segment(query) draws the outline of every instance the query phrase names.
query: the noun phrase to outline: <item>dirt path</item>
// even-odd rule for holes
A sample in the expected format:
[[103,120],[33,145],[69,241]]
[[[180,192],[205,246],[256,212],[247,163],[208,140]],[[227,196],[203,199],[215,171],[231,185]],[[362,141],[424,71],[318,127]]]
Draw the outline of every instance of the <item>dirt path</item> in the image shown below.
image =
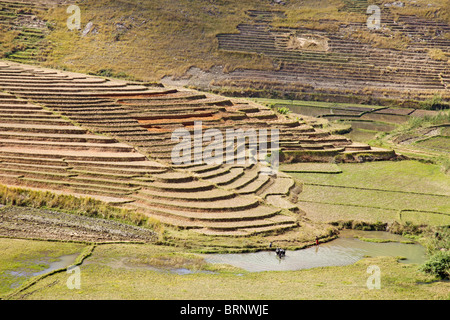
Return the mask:
[[18,238],[38,239],[68,241],[102,242],[111,241],[139,241],[150,242],[156,240],[156,234],[150,230],[113,221],[57,212],[53,211],[18,207],[2,207],[0,210],[0,236]]

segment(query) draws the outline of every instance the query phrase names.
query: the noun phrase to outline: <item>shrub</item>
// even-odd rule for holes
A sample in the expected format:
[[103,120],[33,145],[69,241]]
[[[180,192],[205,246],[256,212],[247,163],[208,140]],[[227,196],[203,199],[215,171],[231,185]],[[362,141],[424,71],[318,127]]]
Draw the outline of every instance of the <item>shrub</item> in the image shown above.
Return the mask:
[[435,276],[441,279],[450,279],[450,251],[441,251],[431,256],[429,260],[424,263],[420,268],[422,271]]
[[285,107],[279,107],[277,110],[278,113],[284,115],[286,115],[290,113],[291,112],[289,108]]
[[426,239],[428,240],[424,244],[427,249],[427,252],[430,256],[439,252],[442,248],[450,252],[450,227],[446,226],[444,227],[436,227],[429,230]]
[[450,279],[450,226],[440,227],[430,228],[427,232],[425,237],[426,241],[423,243],[427,250],[427,254],[429,258],[420,268],[420,270],[427,273],[435,276],[441,279]]
[[394,221],[388,228],[391,233],[404,235],[408,234],[413,235],[418,235],[422,233],[423,226],[420,226],[416,225],[409,221],[405,221],[405,222],[401,224],[396,221]]
[[374,231],[385,231],[388,224],[378,221],[374,223],[367,222],[363,221],[352,221],[351,228],[355,230]]
[[432,96],[434,97],[428,99],[424,101],[419,103],[419,104],[423,109],[428,110],[439,110],[448,108],[448,104],[444,103],[441,96],[437,94],[436,94]]
[[110,69],[103,69],[99,70],[96,74],[99,76],[106,77],[112,77],[113,75],[113,71]]

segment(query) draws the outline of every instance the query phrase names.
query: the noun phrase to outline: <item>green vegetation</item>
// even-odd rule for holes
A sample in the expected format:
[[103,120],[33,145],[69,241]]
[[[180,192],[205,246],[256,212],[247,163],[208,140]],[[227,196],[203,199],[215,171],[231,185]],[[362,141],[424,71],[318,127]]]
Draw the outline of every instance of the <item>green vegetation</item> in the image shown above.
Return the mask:
[[397,162],[387,161],[385,162],[369,162],[357,164],[343,163],[338,165],[344,173],[335,175],[326,175],[302,173],[303,174],[291,174],[295,178],[305,183],[312,183],[320,185],[352,187],[364,189],[389,190],[403,192],[450,195],[450,187],[448,177],[440,171],[438,166],[417,161],[403,161]]
[[370,238],[359,237],[358,239],[362,241],[376,243],[385,243],[394,242],[394,240],[386,239]]
[[403,161],[399,162],[376,162],[356,164],[340,164],[341,174],[328,175],[313,173],[289,173],[303,185],[303,192],[299,194],[300,207],[307,212],[308,217],[316,221],[329,222],[343,220],[359,220],[371,222],[382,221],[391,223],[397,221],[403,222],[410,221],[416,224],[443,225],[450,225],[450,208],[448,201],[450,190],[449,180],[445,173],[441,172],[439,166],[412,161]]
[[438,277],[441,279],[450,279],[450,252],[438,252],[430,257],[430,258],[425,264],[421,266],[421,270],[425,272],[429,273]]
[[449,108],[449,104],[445,103],[444,102],[441,95],[436,94],[431,98],[427,99],[424,101],[420,103],[421,107],[426,110],[432,110],[447,109]]
[[439,151],[450,152],[450,138],[448,137],[434,136],[436,137],[432,137],[416,142],[420,147],[423,147]]
[[376,135],[375,139],[368,142],[371,146],[377,146],[387,148],[393,148],[398,152],[410,158],[436,164],[440,166],[441,170],[445,173],[449,172],[450,168],[450,161],[448,156],[449,146],[447,133],[450,122],[450,110],[443,110],[434,115],[426,115],[419,117],[414,116],[409,118],[407,122],[398,126],[390,132],[384,132]]
[[[447,205],[449,199],[443,196],[439,197],[428,194],[404,194],[401,192],[390,192],[390,190],[377,190],[337,186],[315,185],[306,185],[300,197],[300,201],[315,201],[318,197],[322,199],[321,203],[338,204],[342,204],[354,206],[389,209],[392,210],[399,210],[406,209],[418,211],[427,211],[439,213],[445,213],[450,214],[450,206]],[[450,216],[446,219],[450,224]]]
[[434,116],[428,116],[426,115],[422,117],[411,117],[406,125],[400,127],[394,134],[398,132],[406,133],[418,128],[423,127],[436,126],[450,123],[450,112],[446,111],[438,114]]
[[280,164],[280,170],[284,172],[295,172],[299,173],[303,172],[306,173],[314,173],[335,174],[343,172],[338,165],[330,163],[295,163],[293,164]]
[[136,80],[133,76],[129,75],[128,74],[124,72],[120,72],[116,73],[111,69],[101,69],[96,72],[90,72],[89,74],[97,76],[106,77],[116,78],[121,79],[132,80]]
[[82,251],[85,245],[81,244],[54,242],[38,241],[15,239],[8,239],[0,238],[0,250],[2,253],[2,257],[0,260],[0,296],[6,295],[23,284],[34,274],[42,271],[48,268],[50,263],[58,260],[61,256],[74,254]]
[[[299,196],[300,206],[306,213],[309,218],[316,221],[331,222],[341,227],[347,228],[369,230],[370,224],[379,221],[388,222],[390,232],[413,236],[423,241],[428,250],[429,260],[421,266],[420,270],[440,279],[448,279],[450,272],[450,238],[448,226],[450,225],[450,207],[448,203],[450,192],[450,185],[447,175],[439,170],[439,166],[412,161],[402,161],[400,162],[389,162],[354,164],[340,164],[342,174],[328,175],[313,173],[290,173],[294,177],[304,183],[303,191]],[[381,243],[393,240],[369,238],[359,238],[363,241]]]
[[429,231],[427,235],[426,240],[424,244],[427,249],[428,254],[430,258],[426,263],[421,266],[421,270],[425,272],[435,276],[441,279],[450,279],[450,229],[447,225],[447,227],[436,228]]
[[289,108],[285,107],[279,107],[278,109],[277,107],[277,111],[279,114],[286,115],[288,114],[292,111]]
[[17,51],[23,49],[23,46],[14,41],[15,38],[19,35],[19,31],[13,31],[5,30],[5,27],[1,26],[0,29],[0,57],[6,57]]

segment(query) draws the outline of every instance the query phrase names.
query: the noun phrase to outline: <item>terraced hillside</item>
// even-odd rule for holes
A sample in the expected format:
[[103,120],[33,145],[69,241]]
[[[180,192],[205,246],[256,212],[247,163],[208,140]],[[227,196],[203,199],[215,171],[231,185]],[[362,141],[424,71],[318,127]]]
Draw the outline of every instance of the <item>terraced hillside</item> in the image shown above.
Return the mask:
[[0,30],[2,34],[0,37],[0,53],[6,58],[12,61],[30,63],[42,61],[48,52],[49,43],[44,39],[49,30],[47,24],[43,20],[38,17],[48,10],[50,4],[40,1],[27,2],[11,1],[0,1]]
[[[200,89],[233,95],[310,100],[421,107],[419,102],[437,95],[448,101],[450,78],[449,62],[450,30],[447,0],[388,1],[374,0],[293,0],[281,2],[244,0],[237,3],[172,0],[165,1],[164,6],[154,5],[150,2],[118,2],[85,0],[77,2],[82,11],[81,30],[70,31],[67,27],[67,1],[50,0],[39,2],[29,0],[19,1],[1,0],[0,21],[4,32],[0,38],[2,56],[14,61],[41,64],[66,70],[135,77],[149,81],[162,81],[167,84],[186,85]],[[376,30],[367,29],[368,5],[377,5],[380,9],[381,26]]]
[[[336,20],[322,20],[319,28],[312,28],[307,20],[298,22],[299,27],[284,27],[279,12],[263,11],[249,12],[249,20],[237,26],[237,33],[223,34],[218,35],[219,49],[223,51],[261,54],[272,58],[279,67],[277,71],[253,70],[238,70],[213,83],[218,87],[244,87],[250,84],[254,87],[270,86],[271,90],[286,91],[283,87],[289,86],[286,93],[295,96],[295,88],[302,90],[304,96],[321,94],[322,98],[333,99],[333,95],[343,95],[349,93],[359,96],[360,101],[364,101],[364,95],[380,99],[414,99],[421,100],[425,97],[437,93],[447,96],[450,85],[450,66],[448,62],[450,55],[450,41],[448,37],[450,27],[448,23],[401,13],[400,7],[393,14],[390,7],[384,6],[376,1],[346,1],[346,6],[341,10],[365,13],[369,4],[375,3],[381,6],[381,29],[368,32],[366,22],[343,23]],[[263,21],[254,17],[264,16]],[[441,57],[433,56],[437,51]],[[345,102],[346,97],[342,97],[341,101]]]
[[[264,163],[226,164],[209,165],[204,162],[176,165],[171,162],[171,151],[174,145],[171,136],[174,129],[181,128],[192,131],[194,119],[204,121],[203,134],[208,128],[225,129],[235,128],[280,129],[280,148],[287,158],[328,160],[337,155],[354,155],[372,153],[373,157],[388,158],[394,156],[394,152],[371,148],[367,145],[355,144],[343,137],[332,135],[301,120],[288,119],[256,104],[234,101],[213,95],[89,76],[34,67],[3,61],[0,65],[0,89],[4,92],[1,97],[0,168],[2,184],[22,186],[80,194],[88,194],[114,204],[126,206],[156,217],[164,223],[194,230],[207,234],[238,235],[295,227],[297,209],[294,201],[300,188],[286,174],[268,175]],[[267,151],[272,152],[269,142]],[[209,144],[204,142],[203,149]]]

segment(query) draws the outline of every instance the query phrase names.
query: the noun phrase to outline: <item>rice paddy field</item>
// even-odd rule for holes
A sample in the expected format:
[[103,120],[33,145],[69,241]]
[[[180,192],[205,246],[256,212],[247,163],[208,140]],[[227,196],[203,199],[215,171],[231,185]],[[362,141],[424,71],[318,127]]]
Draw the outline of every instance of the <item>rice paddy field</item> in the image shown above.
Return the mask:
[[[269,300],[300,299],[449,299],[449,282],[436,282],[430,277],[419,272],[416,265],[399,263],[396,258],[388,257],[366,258],[348,266],[316,268],[306,270],[278,272],[250,272],[227,266],[206,264],[201,257],[180,252],[173,248],[150,245],[131,245],[117,244],[97,246],[90,257],[86,258],[81,266],[81,290],[69,290],[66,284],[70,275],[65,272],[56,273],[41,280],[31,287],[15,294],[10,298],[19,299],[174,299],[199,300],[234,299]],[[368,290],[366,284],[368,276],[366,272],[367,267],[374,264],[378,265],[383,272],[381,290]],[[58,243],[52,250],[52,254],[79,250],[79,248]],[[7,252],[7,261],[16,260],[12,253]],[[39,248],[39,243],[27,241],[28,245]],[[3,293],[7,293],[8,284],[2,283]],[[0,240],[1,246],[6,245],[5,240]]]
[[[188,1],[77,1],[83,19],[79,30],[68,30],[67,1],[0,0],[0,59],[0,102],[0,300],[92,300],[99,299],[208,300],[390,299],[450,300],[450,162],[449,63],[449,20],[447,0],[418,0],[411,3],[361,0],[291,1]],[[209,129],[254,128],[279,130],[282,143],[263,149],[271,154],[281,149],[280,172],[267,174],[266,164],[173,163],[174,129],[195,130],[196,122],[203,120]],[[375,32],[366,31],[367,5],[374,3],[383,7],[383,27]],[[381,290],[370,290],[368,268],[375,266],[381,270]],[[226,260],[213,262],[219,255],[259,264],[253,271]],[[359,252],[345,263],[336,263],[346,252]],[[274,247],[286,249],[288,256],[276,258]],[[378,251],[357,251],[366,245],[376,247]],[[322,256],[327,263],[311,264]],[[348,244],[345,239],[349,232],[354,234]],[[296,268],[286,269],[287,261]],[[417,260],[409,261],[411,251]]]
[[[437,281],[434,277],[421,272],[418,264],[405,264],[393,257],[368,257],[346,266],[322,267],[303,270],[251,272],[228,265],[207,263],[204,255],[188,247],[159,245],[154,242],[140,243],[98,243],[79,265],[81,272],[81,289],[69,290],[67,284],[70,274],[63,270],[41,278],[32,275],[36,272],[48,269],[51,262],[63,256],[85,252],[91,244],[85,243],[54,242],[1,238],[2,258],[0,285],[2,297],[9,299],[184,299],[192,300],[241,299],[278,299],[449,299],[450,285],[449,281]],[[299,197],[299,207],[306,212],[307,218],[316,223],[354,220],[372,222],[410,221],[416,224],[424,223],[436,226],[450,224],[450,209],[449,205],[450,185],[448,178],[437,166],[414,161],[347,164],[301,164],[283,165],[281,169],[303,183],[303,191]],[[366,285],[367,277],[366,269],[371,265],[378,265],[382,271],[382,290],[368,290]],[[421,238],[413,238],[414,242]]]
[[440,170],[439,166],[427,164],[416,161],[403,161],[399,162],[375,162],[360,164],[338,164],[343,173],[336,174],[322,173],[294,172],[288,173],[303,183],[303,191],[299,196],[300,207],[307,212],[311,219],[326,222],[341,220],[369,220],[373,222],[380,221],[410,221],[416,224],[448,225],[450,221],[450,186],[448,176]]
[[442,151],[446,152],[450,152],[450,146],[449,137],[443,137],[440,136],[436,137],[432,137],[428,139],[420,141],[416,143],[419,147],[423,147],[429,149]]

